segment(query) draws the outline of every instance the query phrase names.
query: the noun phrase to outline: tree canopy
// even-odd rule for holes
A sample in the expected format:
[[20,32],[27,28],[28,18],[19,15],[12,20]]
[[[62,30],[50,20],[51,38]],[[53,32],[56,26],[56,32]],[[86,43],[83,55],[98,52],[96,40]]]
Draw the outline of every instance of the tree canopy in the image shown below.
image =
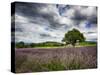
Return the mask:
[[67,43],[65,44],[72,44],[74,47],[77,41],[81,42],[85,41],[85,36],[84,38],[83,32],[82,34],[79,30],[75,29],[73,29],[71,30],[66,33],[65,34],[65,35],[62,41],[65,42]]

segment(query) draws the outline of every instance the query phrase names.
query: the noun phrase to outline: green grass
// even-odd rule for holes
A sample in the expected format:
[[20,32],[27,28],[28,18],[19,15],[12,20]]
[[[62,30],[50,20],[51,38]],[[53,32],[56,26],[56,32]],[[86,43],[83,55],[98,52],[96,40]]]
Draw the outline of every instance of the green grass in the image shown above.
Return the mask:
[[[56,46],[55,47],[53,46],[53,47],[49,47],[48,45],[47,47],[34,47],[34,48],[48,48],[49,49],[49,48],[64,48],[65,46],[60,46],[58,47]],[[67,46],[66,47],[67,47]]]
[[98,44],[95,42],[82,42],[78,45],[81,46],[96,46]]
[[[79,47],[90,46],[96,46],[98,44],[95,42],[80,42],[82,43],[78,43],[80,44],[75,46],[75,47]],[[38,47],[33,47],[36,48],[49,48],[47,49],[52,48],[63,48],[67,47],[65,48],[74,47],[72,46],[67,45],[65,46],[50,46]]]
[[[20,43],[16,43],[16,48],[63,48],[68,47],[66,48],[70,47],[74,47],[70,44],[66,45],[62,43],[50,42],[41,43],[35,44],[37,43],[32,44],[34,43],[30,44],[25,44],[22,42]],[[98,44],[95,42],[90,42],[84,41],[86,42],[79,42],[79,45],[76,44],[75,47],[89,46],[96,46]]]

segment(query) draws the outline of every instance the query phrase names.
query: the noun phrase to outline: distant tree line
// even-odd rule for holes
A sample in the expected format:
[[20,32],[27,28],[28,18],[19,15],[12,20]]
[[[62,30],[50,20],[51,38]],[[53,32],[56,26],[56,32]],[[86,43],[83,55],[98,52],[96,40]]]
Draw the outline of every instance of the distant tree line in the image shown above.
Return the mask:
[[47,41],[49,42],[36,43],[24,43],[22,40],[21,42],[17,42],[16,44],[16,48],[29,48],[42,47],[55,47],[64,46],[64,44],[62,43],[55,42],[51,42]]

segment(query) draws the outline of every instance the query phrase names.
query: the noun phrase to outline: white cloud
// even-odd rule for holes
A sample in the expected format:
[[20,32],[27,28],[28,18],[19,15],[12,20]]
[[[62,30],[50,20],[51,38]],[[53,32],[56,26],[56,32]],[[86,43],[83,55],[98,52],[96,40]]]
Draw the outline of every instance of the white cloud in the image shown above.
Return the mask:
[[84,34],[86,38],[87,41],[97,41],[97,33],[90,33],[92,34],[87,33],[89,34]]
[[88,7],[83,9],[82,10],[81,8],[80,13],[85,16],[90,17],[97,14],[96,8],[94,7]]
[[75,9],[71,8],[66,10],[65,9],[65,13],[64,11],[62,15],[67,17],[70,18],[74,17]]

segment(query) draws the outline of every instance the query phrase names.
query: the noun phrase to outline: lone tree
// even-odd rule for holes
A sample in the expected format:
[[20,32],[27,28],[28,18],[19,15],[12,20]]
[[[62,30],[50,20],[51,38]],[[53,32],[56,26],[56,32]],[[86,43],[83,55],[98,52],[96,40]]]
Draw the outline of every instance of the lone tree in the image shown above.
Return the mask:
[[70,44],[74,46],[75,46],[75,45],[77,41],[81,42],[85,41],[85,37],[84,36],[80,31],[76,29],[72,29],[72,30],[67,32],[66,34],[65,32],[65,35],[62,41],[65,42],[67,43],[65,44]]

